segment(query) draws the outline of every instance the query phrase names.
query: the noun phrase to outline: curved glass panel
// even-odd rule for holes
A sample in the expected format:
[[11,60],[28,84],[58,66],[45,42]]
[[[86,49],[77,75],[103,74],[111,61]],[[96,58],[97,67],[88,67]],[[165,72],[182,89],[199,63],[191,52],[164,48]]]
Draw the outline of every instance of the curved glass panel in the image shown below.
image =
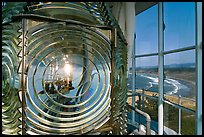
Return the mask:
[[17,31],[20,27],[19,28],[19,23],[11,23],[13,24],[6,25],[2,28],[2,32],[3,36],[2,37],[2,134],[6,134],[13,135],[14,133],[16,136],[21,129],[18,127],[21,125],[21,121],[18,119],[22,117],[21,116],[20,112],[18,110],[21,106],[20,97],[19,99],[18,92],[20,92],[21,85],[20,76],[17,69],[20,61],[19,60],[18,53],[20,49],[18,45],[20,41],[18,38],[19,34]]
[[[102,2],[24,2],[20,3],[16,2],[6,4],[3,9],[2,22],[4,29],[2,37],[3,39],[2,66],[3,70],[2,83],[3,90],[2,95],[3,99],[2,104],[3,108],[2,119],[2,124],[3,134],[44,134],[48,135],[93,134],[95,132],[103,134],[127,134],[127,130],[126,95],[127,91],[126,84],[127,45],[121,30],[117,22],[111,13],[108,6]],[[117,28],[115,34],[113,28]],[[22,101],[20,105],[19,101]]]
[[82,131],[87,132],[94,128],[93,124],[98,125],[100,120],[109,120],[110,112],[106,110],[110,110],[110,52],[110,42],[107,40],[99,33],[90,29],[89,30],[78,26],[69,25],[65,26],[59,23],[42,23],[30,29],[27,34],[26,63],[27,69],[27,91],[26,95],[27,108],[26,113],[28,118],[26,121],[29,128],[34,127],[45,132],[64,134],[80,134]]

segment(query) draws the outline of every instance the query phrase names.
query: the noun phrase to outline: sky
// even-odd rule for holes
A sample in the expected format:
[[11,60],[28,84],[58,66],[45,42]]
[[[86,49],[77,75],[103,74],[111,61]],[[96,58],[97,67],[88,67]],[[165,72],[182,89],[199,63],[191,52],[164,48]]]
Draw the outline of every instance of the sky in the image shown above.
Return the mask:
[[[164,50],[166,51],[180,48],[195,45],[195,2],[164,2],[164,22],[165,26],[164,35]],[[136,55],[138,55],[158,52],[158,4],[145,11],[136,16]],[[169,54],[170,55],[165,55],[164,61],[165,65],[173,64],[190,63],[195,63],[195,50],[185,51],[185,52]],[[140,66],[154,66],[158,65],[158,60],[157,56],[148,57],[140,58],[136,59],[136,63],[137,67]]]

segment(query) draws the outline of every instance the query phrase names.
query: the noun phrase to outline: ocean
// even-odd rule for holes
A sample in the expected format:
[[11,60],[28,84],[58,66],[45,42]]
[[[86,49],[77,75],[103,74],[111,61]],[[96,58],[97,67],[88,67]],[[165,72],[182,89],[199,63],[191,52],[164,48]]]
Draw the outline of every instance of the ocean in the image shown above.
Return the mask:
[[[164,81],[164,93],[172,95],[172,94],[176,95],[181,94],[179,95],[184,96],[188,95],[191,89],[192,88],[188,86],[185,81],[181,80],[178,80],[166,77],[166,79]],[[147,90],[153,92],[158,92],[158,78],[159,77],[146,74],[137,74],[136,77],[135,84],[135,88],[138,89],[142,89]],[[130,73],[128,77],[128,82],[127,80],[128,85],[127,86],[128,90],[132,90],[132,74]]]

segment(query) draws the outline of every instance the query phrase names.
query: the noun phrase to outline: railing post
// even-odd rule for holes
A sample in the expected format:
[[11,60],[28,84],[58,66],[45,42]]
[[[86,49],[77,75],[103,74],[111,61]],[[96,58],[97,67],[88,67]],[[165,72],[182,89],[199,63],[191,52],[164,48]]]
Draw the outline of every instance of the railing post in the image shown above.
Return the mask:
[[151,131],[150,126],[151,121],[150,117],[148,118],[150,119],[146,118],[146,135],[151,135]]
[[[178,120],[178,134],[181,135],[181,109],[179,107]],[[178,104],[181,105],[181,95],[178,95]]]
[[146,113],[140,110],[135,108],[127,103],[128,108],[129,107],[136,112],[142,115],[146,118],[146,135],[151,135],[150,122],[151,124],[151,118],[148,113]]
[[142,111],[144,111],[144,89],[142,89]]
[[[141,106],[142,102],[141,104],[142,99],[141,101],[141,95],[139,95],[139,105],[138,109],[141,110]],[[141,122],[140,120],[141,118],[139,114],[139,119],[138,123],[140,124]]]
[[141,109],[141,95],[138,95],[139,99],[138,105],[138,109],[142,110]]

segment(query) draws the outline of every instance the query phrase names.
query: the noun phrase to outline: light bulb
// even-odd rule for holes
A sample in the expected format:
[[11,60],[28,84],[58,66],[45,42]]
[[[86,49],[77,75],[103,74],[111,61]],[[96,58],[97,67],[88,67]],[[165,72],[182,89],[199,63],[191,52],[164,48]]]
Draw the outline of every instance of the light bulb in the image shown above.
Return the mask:
[[66,79],[68,85],[71,80],[71,65],[69,63],[65,63],[64,70],[66,74]]
[[64,67],[64,69],[67,75],[69,76],[71,72],[71,65],[67,63],[66,63]]

